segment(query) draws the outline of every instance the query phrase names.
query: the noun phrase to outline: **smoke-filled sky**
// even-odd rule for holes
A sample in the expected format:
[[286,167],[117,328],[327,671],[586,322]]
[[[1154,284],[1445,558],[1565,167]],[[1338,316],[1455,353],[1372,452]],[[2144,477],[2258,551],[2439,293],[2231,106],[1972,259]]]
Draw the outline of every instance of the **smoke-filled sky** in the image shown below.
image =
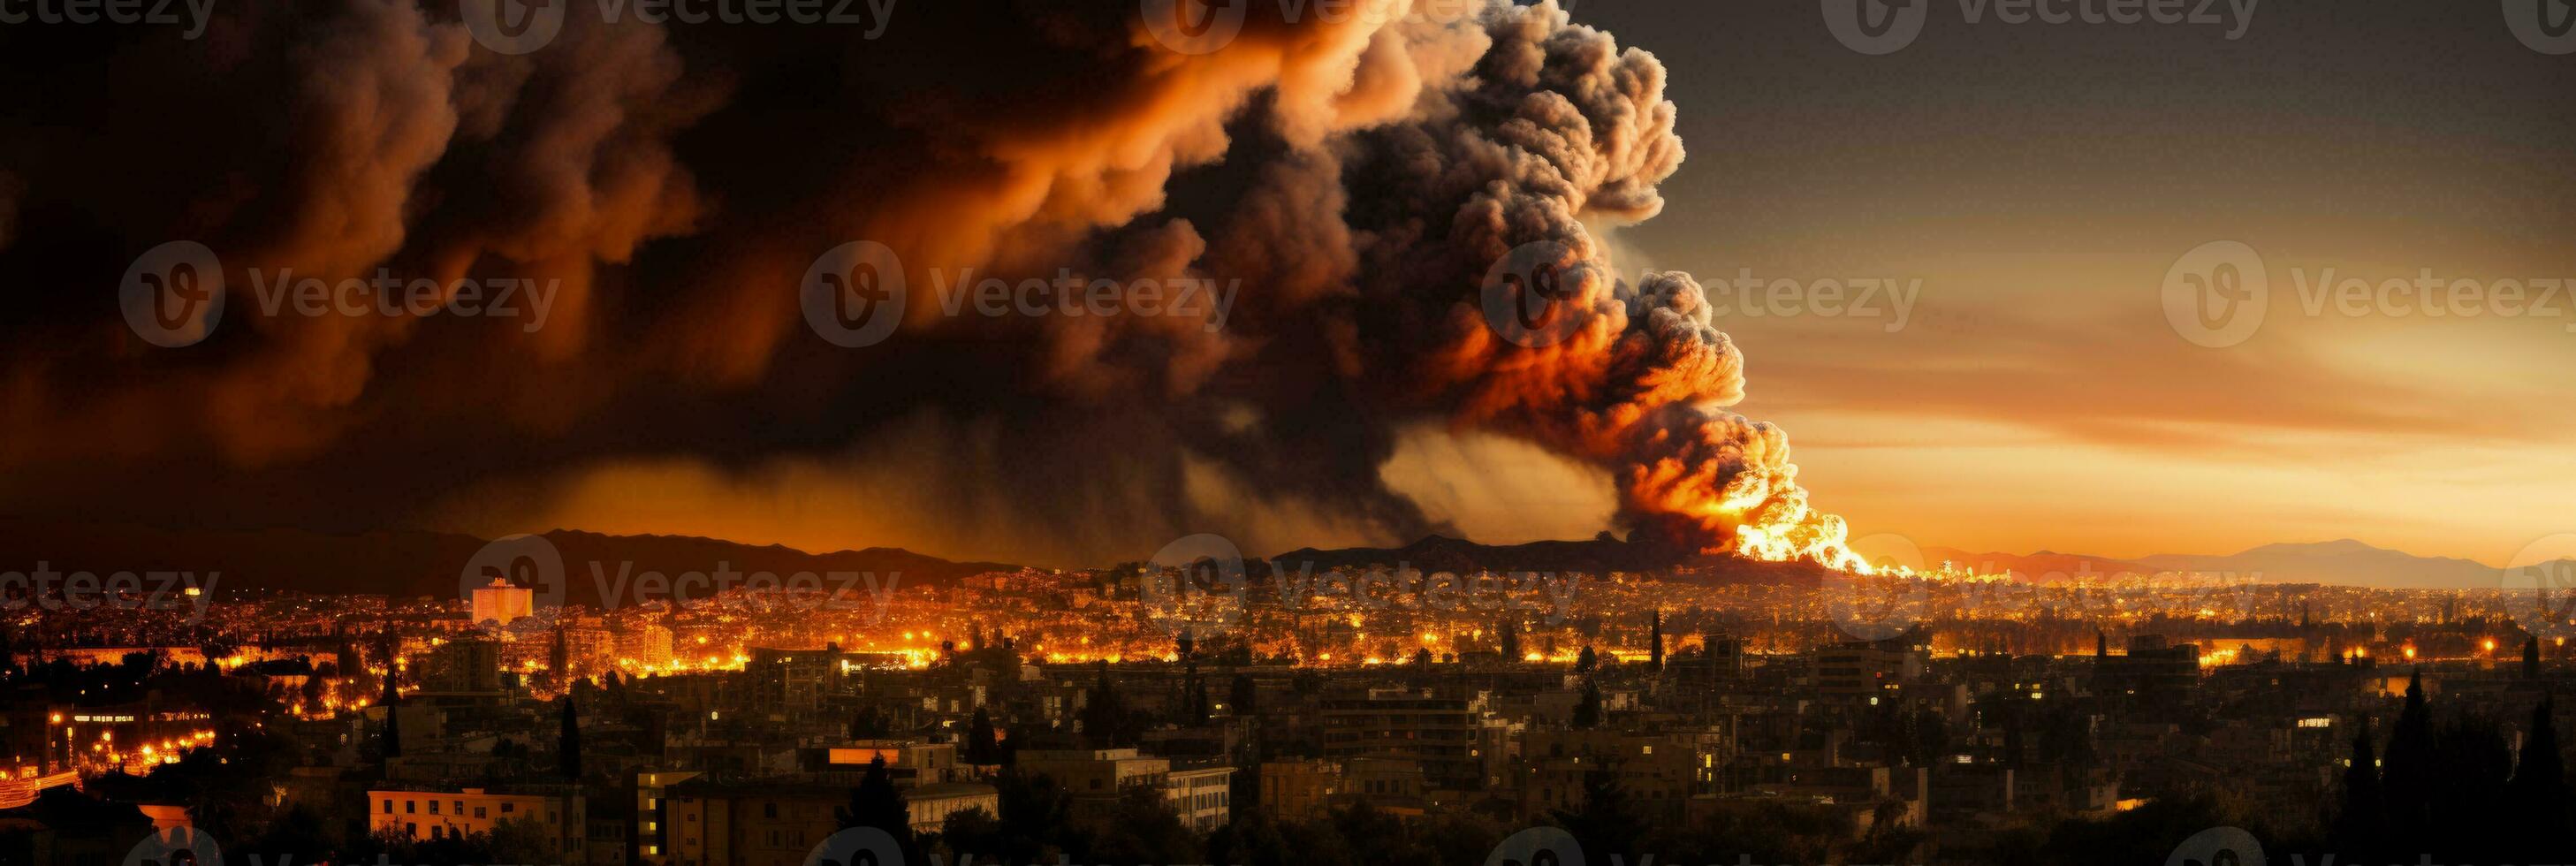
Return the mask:
[[[663,25],[572,3],[555,36],[512,44],[444,2],[217,3],[195,39],[184,25],[0,24],[0,513],[175,525],[684,533],[822,549],[876,545],[1054,565],[1135,559],[1191,532],[1223,533],[1249,551],[1403,541],[1436,530],[1500,542],[1614,531],[1728,551],[1830,553],[1841,534],[1901,533],[1925,545],[2134,555],[2342,537],[2497,563],[2576,518],[2576,332],[2575,264],[2575,55],[2487,3],[2213,5],[2214,23],[2083,23],[2101,3],[2041,2],[2074,20],[2013,22],[2002,5],[1936,3],[1856,51],[1828,22],[1841,4],[1395,2],[1239,4],[1241,28],[1173,29],[1166,1],[849,4],[856,21]],[[2268,276],[2267,313],[2204,326],[2167,308],[2230,240]],[[296,290],[377,279],[428,290],[423,310],[297,308]],[[838,332],[814,298],[904,297],[887,333]],[[987,278],[1091,293],[1102,307],[979,301]],[[200,290],[221,274],[221,316],[155,323],[153,300]],[[1506,277],[1537,274],[1558,300],[1515,332]],[[2313,287],[2329,269],[2368,294],[2349,308]],[[856,240],[877,260],[873,281],[831,253]],[[2436,287],[2395,296],[2374,286],[2429,270]],[[2530,286],[2512,315],[2498,295],[2505,280]],[[456,315],[469,285],[491,315]]]

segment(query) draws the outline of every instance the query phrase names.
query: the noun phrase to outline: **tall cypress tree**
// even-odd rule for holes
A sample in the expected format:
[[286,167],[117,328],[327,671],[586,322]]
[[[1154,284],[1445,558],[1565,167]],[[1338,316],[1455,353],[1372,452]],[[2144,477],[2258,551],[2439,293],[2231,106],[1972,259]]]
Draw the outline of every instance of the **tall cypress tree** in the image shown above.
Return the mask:
[[581,778],[581,743],[577,712],[573,694],[569,692],[563,698],[560,722],[558,755],[559,761],[559,772],[567,779],[577,781]]
[[1664,638],[1661,626],[1662,619],[1659,607],[1652,611],[1650,630],[1650,656],[1649,671],[1661,672],[1664,661]]
[[2508,788],[2509,799],[2522,814],[2516,816],[2516,833],[2520,838],[2515,855],[2525,857],[2542,857],[2563,854],[2570,841],[2571,821],[2569,791],[2565,781],[2563,759],[2554,725],[2553,698],[2545,697],[2535,710]]
[[388,654],[386,674],[384,680],[385,687],[382,703],[386,711],[386,722],[382,730],[383,742],[381,751],[384,758],[395,758],[401,756],[401,741],[399,729],[399,693],[397,679],[397,670],[390,655]]
[[1099,661],[1096,668],[1096,680],[1082,713],[1083,735],[1093,748],[1115,748],[1122,744],[1125,711],[1111,678],[1107,661]]
[[2355,735],[2351,748],[2350,763],[2344,775],[2341,808],[2331,832],[2335,852],[2341,859],[2356,862],[2368,862],[2364,858],[2376,856],[2379,850],[2379,837],[2386,817],[2379,771],[2366,724]]
[[1229,706],[1231,714],[1240,717],[1252,717],[1257,714],[1258,694],[1258,687],[1254,679],[1248,674],[1238,673],[1231,682]]
[[2386,749],[2383,773],[2383,795],[2387,811],[2388,838],[2400,851],[2419,848],[2428,829],[2435,778],[2434,734],[2419,667],[2410,677],[2405,702]]
[[999,748],[996,729],[986,708],[978,707],[971,719],[966,751],[968,762],[972,764],[992,764],[998,762]]
[[2523,647],[2521,673],[2524,680],[2537,680],[2540,676],[2540,644],[2536,636],[2527,637]]
[[909,809],[893,782],[884,758],[880,756],[873,759],[858,785],[852,789],[849,804],[835,811],[842,829],[872,827],[886,832],[895,840],[907,863],[922,862],[916,840],[911,830]]

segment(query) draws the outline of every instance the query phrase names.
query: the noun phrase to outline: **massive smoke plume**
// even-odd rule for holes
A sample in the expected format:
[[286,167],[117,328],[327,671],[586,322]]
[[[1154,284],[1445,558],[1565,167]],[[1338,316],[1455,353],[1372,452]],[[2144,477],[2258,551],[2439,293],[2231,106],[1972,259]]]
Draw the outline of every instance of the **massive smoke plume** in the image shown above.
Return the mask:
[[[0,34],[12,85],[0,126],[0,279],[8,286],[0,505],[22,514],[349,527],[424,520],[541,520],[602,503],[669,511],[721,536],[794,510],[850,516],[847,544],[903,544],[942,553],[1068,563],[1133,558],[1180,534],[1216,530],[1260,547],[1397,539],[1442,527],[1380,477],[1402,430],[1423,423],[1530,442],[1614,480],[1624,529],[1690,549],[1840,559],[1841,521],[1808,509],[1780,430],[1725,411],[1744,396],[1743,360],[1686,274],[1620,274],[1596,228],[1652,218],[1683,155],[1660,64],[1546,3],[1374,0],[1328,17],[1309,4],[1250,3],[1241,34],[1206,54],[1176,52],[1155,38],[1135,2],[898,3],[878,40],[849,27],[605,23],[579,4],[552,45],[513,57],[478,46],[445,3],[298,0],[223,6],[202,41],[148,28]],[[144,250],[172,238],[201,241],[221,255],[233,311],[254,310],[257,275],[555,280],[550,323],[536,331],[455,318],[230,315],[204,344],[169,350],[136,340],[116,311],[117,276]],[[1241,287],[1226,316],[942,316],[940,285],[982,277],[1202,278]],[[823,251],[860,238],[899,254],[910,299],[902,328],[883,344],[846,350],[808,332],[798,309],[799,278]],[[1505,340],[1484,311],[1495,263],[1532,249],[1557,276],[1551,343]]]

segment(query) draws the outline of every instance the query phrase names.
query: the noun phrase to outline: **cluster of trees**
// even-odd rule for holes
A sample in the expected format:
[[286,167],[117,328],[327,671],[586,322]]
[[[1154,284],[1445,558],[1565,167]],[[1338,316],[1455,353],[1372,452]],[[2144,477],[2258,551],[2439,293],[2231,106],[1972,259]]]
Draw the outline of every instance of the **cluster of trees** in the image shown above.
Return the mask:
[[[842,827],[873,827],[893,837],[907,863],[943,862],[1044,863],[1223,863],[1244,866],[1360,866],[1384,863],[1482,865],[1500,843],[1523,826],[1502,801],[1407,821],[1359,803],[1310,820],[1275,821],[1248,798],[1238,798],[1232,822],[1203,837],[1191,831],[1153,788],[1130,789],[1093,820],[1075,820],[1072,797],[1051,779],[1006,767],[996,780],[999,814],[978,809],[951,814],[938,833],[913,833],[898,791],[882,763],[873,764],[838,815]],[[1588,775],[1582,807],[1552,814],[1546,822],[1564,829],[1582,845],[1587,863],[1642,862],[1649,853],[1678,862],[1736,862],[1739,854],[1757,862],[1918,862],[1923,837],[1906,831],[1881,830],[1852,843],[1852,825],[1833,811],[1791,804],[1746,802],[1715,810],[1698,823],[1653,820],[1618,783],[1615,772]]]
[[2340,807],[2329,832],[2327,848],[2349,862],[2381,862],[2391,857],[2410,862],[2427,855],[2440,862],[2556,862],[2576,849],[2576,803],[2572,805],[2553,717],[2553,701],[2545,698],[2532,712],[2519,754],[2510,746],[2498,721],[2461,714],[2437,721],[2423,691],[2419,672],[2408,685],[2405,703],[2382,756],[2374,756],[2368,730],[2357,733],[2345,773]]

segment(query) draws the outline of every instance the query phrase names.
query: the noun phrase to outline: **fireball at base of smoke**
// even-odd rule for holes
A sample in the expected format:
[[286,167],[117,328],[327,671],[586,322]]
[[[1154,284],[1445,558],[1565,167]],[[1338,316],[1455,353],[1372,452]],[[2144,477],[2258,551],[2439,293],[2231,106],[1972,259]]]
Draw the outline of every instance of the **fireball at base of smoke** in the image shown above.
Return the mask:
[[[518,57],[484,51],[445,10],[369,0],[324,0],[287,9],[219,9],[205,39],[48,46],[120,60],[96,85],[161,100],[121,116],[181,119],[210,150],[185,165],[154,158],[141,134],[86,142],[66,136],[132,123],[21,115],[0,118],[0,272],[24,285],[87,286],[162,239],[195,238],[222,254],[233,310],[255,309],[250,269],[333,280],[385,270],[446,285],[463,276],[561,281],[563,299],[545,333],[521,336],[454,320],[237,315],[187,350],[139,348],[99,291],[17,298],[7,331],[2,505],[49,503],[102,517],[168,517],[137,509],[259,505],[263,522],[401,522],[495,489],[527,503],[654,497],[656,489],[586,483],[595,471],[724,493],[728,504],[812,496],[822,456],[925,435],[915,418],[953,419],[963,460],[927,471],[896,526],[978,526],[965,543],[1016,530],[1073,540],[1029,549],[1061,561],[1130,559],[1195,531],[1273,540],[1297,531],[1386,540],[1446,527],[1386,480],[1408,430],[1427,422],[1528,443],[1612,478],[1618,525],[1673,549],[1860,568],[1841,519],[1811,507],[1779,428],[1725,411],[1744,397],[1744,361],[1689,275],[1649,272],[1627,281],[1591,229],[1651,219],[1684,155],[1660,62],[1546,3],[1365,0],[1347,15],[1283,17],[1296,4],[1245,4],[1242,30],[1219,49],[1188,54],[1159,43],[1134,0],[907,5],[864,50],[836,28],[700,28],[569,16],[553,45]],[[1240,283],[1230,316],[941,316],[940,287],[968,277]],[[901,257],[908,312],[893,339],[857,350],[825,344],[803,327],[796,282],[818,255],[856,238],[881,243]],[[1535,247],[1561,277],[1542,346],[1505,339],[1483,311],[1495,263]],[[148,478],[174,492],[148,503],[91,493]],[[72,115],[108,101],[63,94],[47,108]],[[579,527],[583,514],[527,513]]]

